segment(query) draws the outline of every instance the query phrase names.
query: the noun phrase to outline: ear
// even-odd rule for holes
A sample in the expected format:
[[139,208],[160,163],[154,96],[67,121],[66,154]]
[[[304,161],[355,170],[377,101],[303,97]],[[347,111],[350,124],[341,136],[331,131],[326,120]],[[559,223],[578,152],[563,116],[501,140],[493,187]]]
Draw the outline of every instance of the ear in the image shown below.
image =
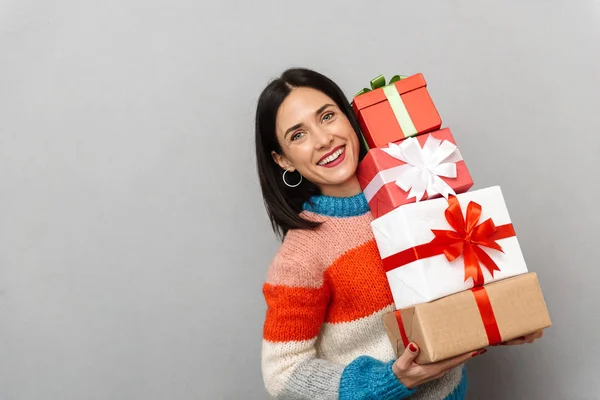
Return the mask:
[[295,169],[291,164],[290,162],[285,156],[274,151],[272,151],[271,154],[274,161],[276,163],[284,170],[289,169],[291,173],[292,172],[296,170]]

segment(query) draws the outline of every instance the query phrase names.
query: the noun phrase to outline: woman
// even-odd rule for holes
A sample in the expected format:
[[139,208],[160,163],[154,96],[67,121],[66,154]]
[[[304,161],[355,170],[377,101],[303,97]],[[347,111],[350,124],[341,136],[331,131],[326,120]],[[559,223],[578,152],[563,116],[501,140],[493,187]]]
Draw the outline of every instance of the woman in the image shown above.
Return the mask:
[[[420,349],[412,342],[396,361],[381,319],[382,315],[394,310],[394,304],[370,226],[372,216],[355,174],[359,162],[367,152],[360,138],[360,128],[341,89],[327,77],[308,69],[289,69],[264,89],[258,101],[256,120],[256,149],[258,173],[265,204],[273,229],[284,240],[269,268],[263,291],[268,306],[264,328],[262,359],[262,372],[267,390],[278,399],[463,399],[466,391],[466,376],[463,364],[472,357],[484,353],[485,349],[424,366],[414,363]],[[519,344],[536,340],[540,332],[507,344]]]

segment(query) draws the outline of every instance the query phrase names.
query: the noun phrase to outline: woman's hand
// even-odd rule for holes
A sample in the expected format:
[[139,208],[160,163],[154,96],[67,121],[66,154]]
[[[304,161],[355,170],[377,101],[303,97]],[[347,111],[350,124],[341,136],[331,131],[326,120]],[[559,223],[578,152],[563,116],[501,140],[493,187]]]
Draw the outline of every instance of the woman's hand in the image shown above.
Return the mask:
[[485,353],[487,350],[484,349],[479,351],[471,352],[438,362],[421,366],[414,361],[419,354],[419,350],[415,343],[410,343],[406,348],[403,354],[396,360],[392,366],[392,370],[401,383],[406,387],[410,389],[432,380],[438,379],[451,369],[462,364],[474,356]]
[[498,344],[501,345],[520,345],[528,343],[528,344],[532,343],[543,336],[543,330],[542,330],[511,340]]

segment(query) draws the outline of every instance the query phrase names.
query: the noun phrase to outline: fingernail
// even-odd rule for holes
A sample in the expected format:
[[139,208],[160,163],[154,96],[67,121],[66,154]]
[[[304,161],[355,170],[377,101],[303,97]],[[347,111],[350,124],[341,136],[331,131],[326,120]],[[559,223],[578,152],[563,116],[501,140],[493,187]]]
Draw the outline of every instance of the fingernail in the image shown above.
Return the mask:
[[412,352],[416,352],[417,351],[417,347],[413,344],[411,343],[409,346],[409,350]]
[[487,352],[487,349],[482,349],[481,351],[473,352],[471,355],[471,357],[473,357],[483,354]]

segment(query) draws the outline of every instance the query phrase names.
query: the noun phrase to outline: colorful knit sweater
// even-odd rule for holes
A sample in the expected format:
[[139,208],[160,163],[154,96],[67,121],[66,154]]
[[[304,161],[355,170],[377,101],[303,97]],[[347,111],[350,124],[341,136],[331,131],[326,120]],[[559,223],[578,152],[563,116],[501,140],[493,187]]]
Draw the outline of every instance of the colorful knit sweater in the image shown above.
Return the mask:
[[303,214],[305,218],[324,222],[315,230],[290,230],[269,268],[263,290],[267,305],[262,352],[262,372],[267,390],[276,398],[321,400],[330,399],[378,399],[385,400],[408,399],[455,400],[464,399],[466,388],[466,375],[463,367],[457,367],[438,380],[432,381],[410,390],[401,384],[392,371],[391,366],[395,357],[381,318],[384,314],[394,310],[393,300],[370,226],[372,219],[365,196],[361,194],[343,199],[318,195],[305,205]]

